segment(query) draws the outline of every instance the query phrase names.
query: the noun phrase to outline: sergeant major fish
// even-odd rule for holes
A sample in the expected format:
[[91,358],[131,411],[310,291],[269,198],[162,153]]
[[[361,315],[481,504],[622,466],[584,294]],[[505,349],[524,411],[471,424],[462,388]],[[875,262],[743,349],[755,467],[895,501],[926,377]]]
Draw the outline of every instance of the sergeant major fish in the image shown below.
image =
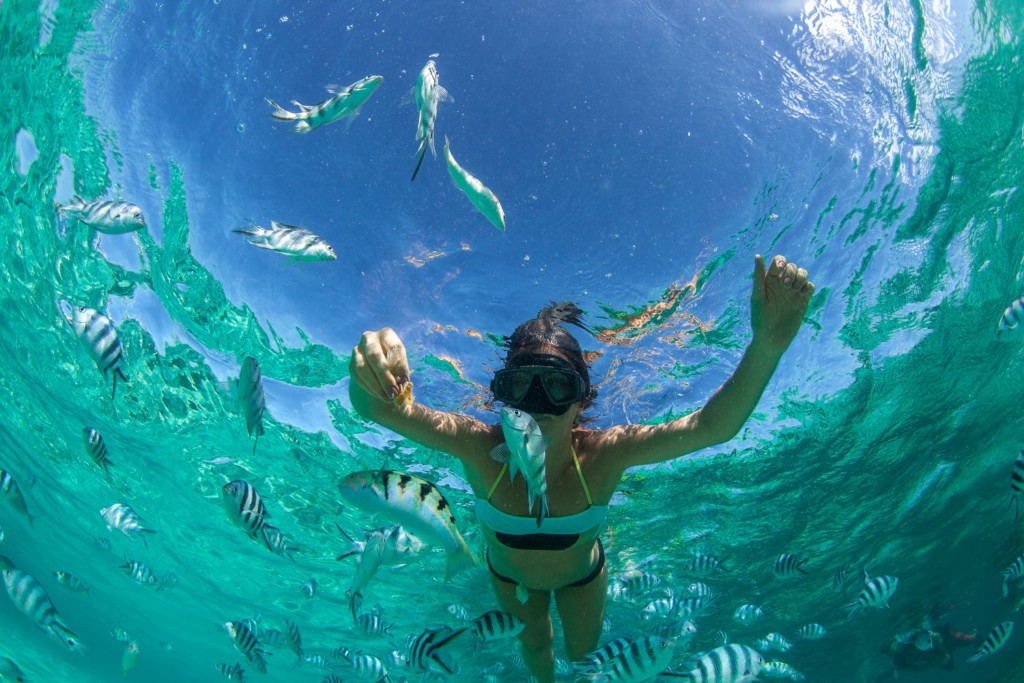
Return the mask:
[[80,197],[76,195],[72,201],[62,205],[57,203],[56,207],[57,213],[62,213],[79,220],[96,231],[107,234],[122,234],[139,230],[145,227],[145,221],[141,209],[137,206],[129,203],[109,201],[101,201],[87,202]]
[[1017,557],[1001,574],[1003,580],[1002,595],[1004,598],[1008,596],[1009,588],[1009,583],[1014,580],[1018,580],[1024,577],[1024,555]]
[[271,230],[255,224],[250,225],[248,229],[235,229],[234,233],[247,236],[248,243],[259,248],[274,251],[290,257],[295,261],[308,262],[333,261],[337,258],[333,247],[321,237],[307,229],[271,220]]
[[505,231],[506,227],[504,211],[498,199],[493,192],[478,179],[460,166],[454,158],[450,150],[450,143],[446,135],[445,140],[444,152],[449,173],[454,185],[465,194],[476,209],[480,212],[496,227],[501,231]]
[[[100,514],[106,523],[109,529],[116,528],[131,539],[138,533],[156,533],[155,531],[144,527],[139,516],[129,505],[121,503],[115,503],[100,510]],[[143,537],[144,545],[146,539]]]
[[416,155],[416,163],[411,180],[415,180],[424,158],[428,144],[432,153],[436,158],[436,151],[434,143],[434,129],[436,121],[438,105],[440,101],[453,101],[448,93],[439,83],[439,75],[435,63],[432,58],[426,64],[419,74],[417,84],[414,90],[418,114],[418,121],[416,138],[420,143]]
[[1018,336],[1024,327],[1024,297],[1020,297],[1012,302],[1003,312],[998,324],[997,335],[997,340],[1006,341],[1014,337]]
[[95,464],[103,469],[105,473],[109,476],[109,466],[113,464],[109,459],[108,454],[108,450],[100,433],[96,430],[86,426],[83,430],[83,441],[86,452]]
[[346,129],[358,115],[365,102],[372,96],[384,79],[381,75],[368,76],[341,89],[336,85],[327,85],[326,90],[333,96],[315,105],[304,105],[295,101],[291,102],[299,108],[298,112],[287,111],[270,99],[265,100],[276,110],[270,115],[273,119],[281,121],[297,121],[294,132],[300,134],[305,134],[323,125],[335,122],[343,118],[347,119]]
[[24,516],[29,522],[31,527],[34,523],[34,519],[28,510],[26,501],[16,481],[10,473],[3,469],[0,469],[0,497],[7,501],[15,511]]
[[59,584],[68,590],[74,592],[84,592],[89,593],[90,587],[73,575],[66,571],[58,570],[53,573]]
[[445,577],[446,581],[459,572],[476,566],[476,562],[457,527],[450,505],[435,485],[430,482],[412,475],[389,470],[375,470],[350,473],[338,484],[342,498],[369,514],[378,514],[400,524],[427,541],[444,549],[447,555]]
[[239,377],[236,383],[238,405],[245,416],[247,430],[250,437],[256,435],[253,448],[254,455],[259,436],[265,434],[262,420],[265,410],[265,396],[263,388],[260,367],[255,358],[248,356],[242,361]]
[[692,683],[749,683],[757,678],[764,664],[764,658],[755,650],[742,644],[729,644],[714,649],[693,660],[693,666],[687,674],[673,674],[674,677],[686,679]]
[[111,399],[115,397],[118,377],[127,382],[128,378],[121,367],[123,349],[118,335],[111,320],[94,309],[81,306],[71,306],[62,300],[61,307],[72,327],[77,338],[105,378],[110,374],[114,375]]
[[846,606],[851,608],[848,620],[852,619],[855,614],[862,609],[869,607],[889,608],[888,600],[898,587],[898,578],[890,576],[877,576],[872,580],[865,570],[864,575],[864,586],[854,603]]
[[267,652],[259,647],[260,644],[256,634],[249,624],[244,621],[225,622],[224,629],[231,638],[236,649],[252,663],[255,670],[262,674],[266,673],[266,662],[263,657]]
[[250,538],[260,541],[270,550],[279,554],[286,554],[290,550],[279,530],[266,522],[268,514],[262,499],[253,486],[244,480],[236,480],[222,486],[222,496],[225,508],[231,521],[244,530]]
[[0,556],[0,569],[7,594],[18,609],[42,630],[61,641],[68,650],[74,651],[80,649],[82,646],[76,635],[68,629],[42,585],[27,573],[17,568],[8,558]]
[[1022,450],[1015,459],[1013,470],[1011,474],[1011,495],[1010,504],[1014,507],[1015,517],[1015,521],[1019,516],[1019,504],[1022,497],[1024,497],[1024,450]]
[[539,501],[536,516],[537,527],[549,514],[546,474],[546,451],[549,441],[542,433],[535,419],[527,412],[506,406],[501,409],[501,426],[506,443],[494,447],[489,456],[500,462],[509,464],[510,480],[514,482],[517,472],[522,471],[526,482],[528,501],[528,508],[532,513],[535,501]]
[[970,663],[974,663],[992,654],[1003,646],[1008,639],[1012,631],[1014,625],[1014,621],[1005,621],[996,626],[982,644],[976,653],[966,661]]
[[658,636],[649,636],[629,642],[600,667],[596,672],[590,674],[590,679],[595,683],[637,683],[650,680],[666,669],[671,662],[675,647],[675,642]]
[[456,674],[459,670],[458,666],[454,667],[441,655],[440,650],[453,639],[461,634],[463,630],[454,631],[449,627],[442,627],[433,629],[428,629],[417,636],[410,636],[406,642],[406,665],[422,673],[435,671],[439,668],[445,673],[451,675]]

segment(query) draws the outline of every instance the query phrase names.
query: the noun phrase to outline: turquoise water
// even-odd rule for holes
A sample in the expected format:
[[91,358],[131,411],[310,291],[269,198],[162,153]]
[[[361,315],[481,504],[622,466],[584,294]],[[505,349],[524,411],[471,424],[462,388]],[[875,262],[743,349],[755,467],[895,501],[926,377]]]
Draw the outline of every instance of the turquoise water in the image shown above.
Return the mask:
[[[1021,587],[1000,598],[1000,572],[1024,550],[1020,525],[1008,508],[1011,466],[1022,446],[1022,341],[998,343],[994,331],[1003,308],[1024,293],[1024,209],[1018,188],[1024,163],[1024,11],[1018,2],[731,4],[681,9],[649,2],[509,10],[388,3],[356,7],[185,3],[153,6],[7,1],[0,8],[2,287],[0,291],[0,465],[20,482],[35,524],[0,504],[1,552],[40,581],[88,650],[71,655],[0,599],[0,649],[36,681],[119,679],[122,649],[108,631],[122,627],[140,643],[140,659],[128,678],[157,681],[220,680],[214,664],[242,661],[220,627],[226,621],[258,616],[275,628],[288,618],[300,625],[307,652],[325,654],[342,645],[384,656],[426,625],[453,624],[453,603],[476,614],[495,607],[484,569],[442,584],[443,560],[379,572],[365,593],[393,625],[391,642],[355,631],[344,598],[355,565],[333,560],[342,547],[335,523],[355,533],[370,521],[340,504],[336,483],[347,472],[382,465],[417,472],[442,486],[472,549],[482,548],[467,488],[452,460],[364,423],[347,404],[347,355],[363,329],[394,326],[410,348],[418,401],[496,421],[485,391],[503,335],[550,300],[578,300],[598,334],[581,338],[602,393],[590,426],[669,419],[699,407],[730,373],[749,338],[747,288],[753,252],[780,253],[808,268],[818,288],[805,325],[748,425],[733,443],[679,461],[629,472],[614,500],[605,539],[612,574],[642,566],[676,587],[692,581],[685,564],[695,550],[722,556],[733,571],[711,582],[723,604],[698,622],[690,653],[714,647],[717,629],[738,643],[820,622],[830,634],[779,656],[814,681],[873,681],[890,676],[880,645],[940,607],[958,629],[984,636],[999,622],[1017,618]],[[481,175],[502,200],[510,222],[502,235],[471,209],[431,158],[411,185],[414,113],[398,105],[430,52],[456,102],[442,105],[438,123],[465,167]],[[373,72],[386,79],[357,122],[295,137],[269,119],[265,98],[313,102],[332,79],[347,84]],[[117,324],[130,382],[111,392],[60,314],[60,299],[105,311]],[[337,264],[295,264],[246,246],[231,229],[272,219],[319,227],[340,252]],[[236,477],[251,480],[298,551],[291,562],[250,542],[224,515],[219,487]],[[74,195],[137,202],[147,215],[148,231],[93,242],[83,225],[57,219],[53,205]],[[254,451],[227,385],[247,354],[259,359],[268,390],[267,432]],[[832,572],[847,563],[901,580],[890,607],[845,619],[858,582],[833,592]],[[1019,681],[1020,634],[973,669],[958,650],[955,670],[901,675],[901,680]],[[158,532],[144,544],[107,531],[97,511],[127,501]],[[489,656],[456,649],[465,681],[499,658],[503,680],[525,679],[507,648]],[[327,674],[282,650],[271,656],[266,680],[319,680]],[[638,605],[610,599],[606,637],[645,633]],[[87,458],[80,438],[83,425],[102,432],[114,463],[109,480]],[[136,584],[118,568],[126,558],[142,561],[178,584],[159,592]],[[811,576],[787,583],[773,578],[770,564],[783,551],[810,557]],[[736,625],[731,612],[746,602],[762,605],[767,616],[755,627]],[[68,570],[93,587],[88,595],[65,591],[51,575]],[[320,588],[311,600],[299,588],[313,576]]]

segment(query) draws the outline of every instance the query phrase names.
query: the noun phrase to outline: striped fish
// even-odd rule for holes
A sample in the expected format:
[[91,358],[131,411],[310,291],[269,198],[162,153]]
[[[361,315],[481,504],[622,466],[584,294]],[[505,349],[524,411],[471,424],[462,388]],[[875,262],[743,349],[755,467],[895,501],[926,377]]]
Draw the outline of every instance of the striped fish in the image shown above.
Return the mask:
[[879,576],[871,579],[865,570],[864,575],[864,587],[859,594],[855,602],[847,605],[851,610],[848,621],[860,610],[868,607],[889,608],[888,601],[898,586],[898,578],[891,576]]
[[666,669],[671,662],[675,647],[674,641],[656,636],[649,636],[628,642],[624,647],[589,676],[596,683],[637,683],[650,680]]
[[462,604],[456,603],[447,606],[447,612],[458,620],[466,622],[471,620],[470,614],[467,608]]
[[635,570],[620,574],[616,577],[616,581],[620,584],[622,591],[629,595],[633,595],[642,594],[651,590],[661,584],[661,578],[655,574],[650,572]]
[[109,466],[113,464],[109,459],[108,454],[108,450],[100,433],[96,430],[89,427],[83,428],[83,441],[86,452],[96,465],[102,468],[109,477]]
[[677,600],[676,609],[677,615],[681,617],[694,617],[705,616],[710,608],[715,603],[715,596],[708,597],[710,598],[698,597],[685,597]]
[[432,58],[426,64],[419,74],[417,84],[414,91],[418,113],[418,121],[416,139],[421,141],[415,156],[416,163],[411,180],[415,180],[423,161],[428,144],[432,153],[436,158],[436,151],[434,141],[434,130],[436,121],[438,104],[442,101],[453,101],[448,93],[439,83],[439,75],[435,63]]
[[76,195],[72,201],[62,205],[57,203],[56,211],[79,220],[98,232],[109,234],[122,234],[139,230],[145,227],[145,221],[141,209],[137,206],[129,203],[109,201],[101,201],[87,202],[80,197]]
[[459,165],[450,151],[450,141],[445,137],[444,153],[450,177],[455,187],[463,192],[469,199],[472,205],[500,230],[505,232],[506,226],[504,211],[498,199],[493,192],[478,179]]
[[822,625],[815,623],[810,623],[800,628],[797,632],[798,637],[805,639],[812,640],[820,639],[826,635],[827,631]]
[[295,560],[291,553],[299,550],[290,544],[286,536],[275,526],[265,522],[263,528],[262,535],[262,539],[265,545],[271,552],[286,557],[294,562]]
[[300,586],[300,590],[309,600],[315,597],[317,590],[318,584],[315,578],[310,578]]
[[728,571],[725,567],[723,562],[718,557],[696,552],[687,563],[687,568],[693,573],[699,576],[704,576],[720,572]]
[[252,356],[248,356],[242,361],[239,377],[236,384],[238,404],[244,415],[249,436],[256,435],[253,448],[254,455],[259,436],[265,434],[262,420],[265,410],[265,399],[260,368],[258,363]]
[[222,497],[229,519],[245,531],[250,538],[265,541],[263,533],[266,525],[267,510],[261,497],[252,485],[243,480],[236,480],[222,486]]
[[53,574],[59,584],[66,589],[73,592],[82,592],[89,593],[91,588],[75,576],[65,571],[57,570]]
[[1009,621],[998,624],[985,640],[977,652],[967,660],[970,663],[974,663],[992,654],[1001,648],[1005,644],[1011,633],[1015,622]]
[[692,582],[687,588],[687,595],[694,597],[712,598],[714,594],[713,590],[708,585],[701,582]]
[[8,471],[0,469],[0,496],[17,512],[25,517],[32,527],[34,524],[34,519],[28,510],[26,501],[16,481]]
[[[389,673],[383,661],[373,655],[365,654],[360,654],[351,658],[351,663],[357,675],[364,680],[373,681],[385,681],[389,680]],[[342,678],[337,680],[341,682]]]
[[378,608],[375,608],[369,612],[358,615],[355,621],[358,628],[369,635],[378,636],[383,635],[390,632],[392,624],[385,623]]
[[442,658],[440,650],[456,637],[462,633],[462,629],[455,631],[448,626],[432,629],[428,629],[417,636],[408,636],[406,643],[406,666],[420,672],[436,671],[439,669],[445,673],[451,675],[458,673],[460,669],[457,665],[453,667],[446,659]]
[[526,482],[528,502],[528,510],[532,513],[535,502],[539,502],[536,515],[537,527],[549,514],[546,474],[546,451],[549,441],[542,433],[535,419],[527,412],[506,406],[500,410],[502,432],[506,442],[495,447],[490,453],[490,457],[500,462],[509,464],[510,481],[514,482],[516,474],[521,471]]
[[1015,521],[1019,516],[1019,503],[1024,494],[1024,450],[1022,450],[1015,459],[1013,470],[1011,474],[1011,495],[1010,504],[1014,507],[1015,517]]
[[765,678],[770,678],[787,679],[795,681],[803,681],[806,677],[790,665],[784,662],[778,660],[766,662],[759,673]]
[[641,609],[641,618],[648,619],[652,617],[670,615],[676,612],[677,604],[674,596],[669,592],[668,596],[652,599]]
[[284,645],[295,654],[299,660],[303,660],[303,651],[301,634],[297,625],[292,620],[284,620]]
[[270,654],[259,647],[260,643],[255,631],[247,621],[234,621],[225,623],[225,630],[232,639],[236,650],[244,656],[252,663],[255,670],[262,674],[266,674],[266,663],[262,655]]
[[764,664],[764,658],[755,650],[742,644],[729,644],[712,650],[693,661],[693,667],[689,672],[681,674],[671,674],[671,676],[685,679],[695,683],[747,683],[756,679]]
[[307,664],[309,664],[318,668],[326,669],[337,665],[335,663],[330,661],[320,654],[315,654],[311,655],[306,655],[301,657],[301,661]]
[[300,109],[296,112],[287,111],[270,99],[265,100],[275,108],[270,117],[279,121],[297,121],[294,132],[300,134],[306,134],[321,126],[338,121],[343,118],[347,120],[346,129],[358,115],[365,102],[372,96],[383,80],[383,76],[373,75],[364,78],[342,89],[335,85],[328,85],[325,90],[333,96],[315,105],[304,105],[295,101],[291,102]]
[[1012,581],[1021,579],[1024,575],[1024,555],[1017,557],[1001,574],[1003,580],[1002,595],[1004,598],[1008,596],[1009,584]]
[[774,564],[773,570],[776,576],[783,577],[791,577],[801,573],[807,576],[808,572],[803,567],[809,560],[787,553],[779,556],[776,560]]
[[244,669],[237,663],[230,665],[221,663],[216,665],[216,669],[225,677],[230,680],[244,681]]
[[20,611],[41,629],[61,641],[66,648],[71,651],[79,650],[82,646],[76,635],[68,629],[41,584],[28,574],[15,566],[8,558],[0,556],[0,567],[6,592],[16,607]]
[[628,648],[631,641],[623,637],[619,637],[609,641],[597,649],[584,656],[583,661],[576,663],[576,672],[581,675],[599,672],[613,659]]
[[458,529],[449,504],[436,486],[430,482],[412,475],[389,470],[374,470],[351,473],[340,482],[339,487],[342,498],[365,512],[383,517],[398,523],[426,541],[444,549],[447,555],[445,577],[446,581],[459,572],[476,566],[476,562]]
[[162,587],[154,572],[146,565],[138,561],[126,559],[125,564],[119,567],[124,571],[133,579],[140,584],[146,586],[156,586],[158,592]]
[[770,649],[777,650],[781,652],[787,652],[792,648],[792,644],[781,634],[776,632],[771,632],[766,635],[765,639],[770,645]]
[[734,612],[734,620],[740,623],[749,624],[759,620],[763,617],[763,612],[762,608],[756,605],[748,604],[743,604]]
[[105,508],[102,508],[99,513],[106,523],[109,530],[115,528],[130,538],[134,538],[139,533],[156,533],[155,531],[144,527],[139,516],[129,505],[122,503],[115,503]]
[[698,630],[693,622],[688,620],[678,620],[671,623],[657,625],[653,634],[668,639],[675,640],[678,646],[694,636]]
[[844,567],[837,568],[833,576],[832,586],[834,591],[841,591],[845,585],[849,578],[849,573],[852,568],[852,564],[848,563],[843,566]]
[[997,339],[1004,341],[1008,340],[1019,335],[1024,326],[1024,296],[1013,301],[1004,311],[999,321],[997,333]]
[[337,258],[333,247],[322,238],[311,231],[300,227],[271,221],[271,228],[267,229],[255,224],[250,225],[247,229],[235,229],[234,233],[248,236],[248,243],[259,248],[274,251],[285,255],[296,261],[311,262],[333,261]]
[[473,620],[467,628],[474,636],[478,644],[516,637],[525,629],[525,622],[520,618],[508,612],[500,610],[492,610],[485,613]]
[[[121,366],[123,350],[116,330],[111,320],[94,309],[81,306],[71,308],[68,318],[79,341],[89,356],[95,363],[105,379],[110,373],[113,377],[112,400],[116,394],[116,386],[119,377],[124,381],[129,381]],[[62,306],[67,302],[62,302]]]

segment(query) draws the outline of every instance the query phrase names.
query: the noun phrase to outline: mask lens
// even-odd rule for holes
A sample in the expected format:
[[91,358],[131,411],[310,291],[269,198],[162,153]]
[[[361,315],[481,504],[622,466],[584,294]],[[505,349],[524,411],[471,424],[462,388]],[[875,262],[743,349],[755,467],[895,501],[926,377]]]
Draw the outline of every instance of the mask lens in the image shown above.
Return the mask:
[[582,394],[581,382],[575,373],[561,370],[553,370],[541,375],[542,382],[550,400],[556,404],[567,404],[572,403],[580,399]]

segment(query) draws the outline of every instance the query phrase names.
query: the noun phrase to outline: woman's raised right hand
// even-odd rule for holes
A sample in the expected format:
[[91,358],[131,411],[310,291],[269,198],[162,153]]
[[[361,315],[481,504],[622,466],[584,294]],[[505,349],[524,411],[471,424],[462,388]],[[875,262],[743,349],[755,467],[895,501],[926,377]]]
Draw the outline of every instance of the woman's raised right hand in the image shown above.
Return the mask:
[[386,327],[376,331],[364,332],[359,343],[353,350],[349,368],[351,377],[370,395],[384,401],[393,402],[408,382],[410,373],[405,348],[399,337],[391,328]]

